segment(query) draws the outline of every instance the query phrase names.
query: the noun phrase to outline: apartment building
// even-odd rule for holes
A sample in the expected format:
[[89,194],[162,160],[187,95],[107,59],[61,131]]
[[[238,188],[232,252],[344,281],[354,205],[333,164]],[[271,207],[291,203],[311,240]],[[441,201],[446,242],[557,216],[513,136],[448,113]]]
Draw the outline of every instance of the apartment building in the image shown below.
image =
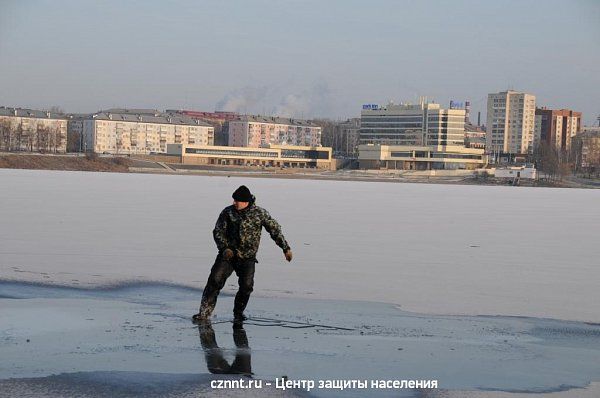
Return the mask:
[[514,154],[521,154],[532,153],[539,139],[535,134],[535,117],[536,97],[530,94],[508,90],[503,92],[489,94],[487,104],[486,150],[490,152]]
[[360,140],[360,136],[361,118],[352,118],[338,124],[335,134],[333,145],[334,151],[345,154],[347,156],[358,156],[358,147]]
[[198,119],[209,124],[214,127],[214,145],[219,145],[223,146],[228,144],[228,138],[229,122],[233,120],[237,120],[241,115],[235,112],[221,111],[210,112],[189,110],[167,110],[166,113],[176,113],[185,115],[190,117],[193,119]]
[[214,145],[214,128],[208,124],[197,119],[193,119],[188,116],[179,114],[162,113],[156,110],[138,109],[109,109],[74,120],[70,125],[73,131],[81,131],[82,137],[82,146],[84,151],[91,151],[99,153],[122,154],[133,154],[166,153],[168,144]]
[[541,142],[545,142],[558,150],[567,151],[571,148],[571,144],[573,137],[581,131],[581,123],[582,113],[565,109],[555,110],[544,108],[537,108],[535,112],[535,135],[539,137]]
[[360,144],[402,145],[429,146],[448,146],[464,145],[465,129],[465,109],[444,109],[439,104],[426,102],[422,99],[419,104],[397,104],[391,103],[382,107],[372,104],[364,105],[361,112],[360,133]]
[[576,138],[581,141],[581,165],[583,168],[600,170],[600,126],[593,127],[584,127],[582,132],[578,134]]
[[66,115],[59,113],[47,111],[18,108],[0,107],[0,149],[8,151],[29,151],[62,153],[66,152],[67,144],[67,129],[68,119]]
[[229,135],[228,146],[253,147],[255,148],[264,147],[270,144],[277,145],[305,146],[316,147],[321,146],[321,135],[322,131],[321,127],[310,121],[296,119],[262,116],[243,116],[236,120],[229,121]]

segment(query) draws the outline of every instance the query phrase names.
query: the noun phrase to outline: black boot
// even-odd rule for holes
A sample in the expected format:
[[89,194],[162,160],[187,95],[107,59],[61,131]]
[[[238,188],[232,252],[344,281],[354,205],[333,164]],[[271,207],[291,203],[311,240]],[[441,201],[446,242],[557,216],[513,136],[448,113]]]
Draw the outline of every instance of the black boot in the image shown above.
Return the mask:
[[243,322],[247,320],[247,317],[241,312],[234,312],[234,323],[237,322]]
[[199,312],[192,317],[193,322],[197,323],[200,322],[209,321],[212,314],[214,308],[212,308],[209,306],[205,305],[201,305]]

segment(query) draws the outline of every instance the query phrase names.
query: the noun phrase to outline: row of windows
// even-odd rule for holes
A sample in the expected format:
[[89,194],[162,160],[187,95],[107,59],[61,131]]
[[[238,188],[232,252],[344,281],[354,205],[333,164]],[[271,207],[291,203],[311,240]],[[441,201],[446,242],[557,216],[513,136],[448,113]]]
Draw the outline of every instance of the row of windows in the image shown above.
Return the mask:
[[363,116],[361,119],[361,124],[367,122],[422,122],[424,117],[418,116],[420,117],[410,116],[385,117],[374,116],[368,115],[370,116]]
[[362,128],[405,128],[403,129],[410,128],[416,128],[421,129],[422,127],[422,123],[383,123],[385,122],[380,123],[376,123],[366,122],[367,123],[363,123]]
[[281,149],[281,156],[284,158],[289,158],[312,159],[321,159],[325,160],[329,159],[329,151],[307,150],[293,150]]
[[187,147],[185,153],[194,154],[221,155],[236,156],[242,156],[265,157],[263,158],[272,157],[278,157],[278,152],[272,152],[250,151],[222,150],[214,149],[188,148]]
[[422,158],[433,158],[440,159],[444,158],[451,159],[474,159],[481,160],[483,155],[467,154],[457,154],[441,153],[418,151],[414,151],[414,153],[411,151],[402,151],[398,152],[391,152],[391,157],[399,157]]
[[386,133],[398,133],[396,134],[405,133],[411,133],[413,134],[422,133],[422,130],[419,128],[388,128],[382,127],[384,128],[365,128],[361,129],[360,134]]

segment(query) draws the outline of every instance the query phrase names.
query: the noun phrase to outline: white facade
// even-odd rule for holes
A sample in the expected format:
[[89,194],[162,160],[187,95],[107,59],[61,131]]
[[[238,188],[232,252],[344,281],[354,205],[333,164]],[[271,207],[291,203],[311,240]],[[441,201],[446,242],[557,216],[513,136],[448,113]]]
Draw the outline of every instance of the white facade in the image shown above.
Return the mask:
[[237,120],[229,121],[229,131],[228,146],[253,147],[255,148],[264,147],[270,144],[277,145],[308,146],[314,147],[321,146],[321,127],[309,121],[300,120],[275,117],[259,116],[244,116]]
[[499,152],[515,154],[524,153],[532,153],[535,146],[540,138],[535,136],[535,105],[536,97],[530,94],[517,92],[508,90],[504,92],[488,94],[487,111],[486,150],[489,152]]
[[[167,153],[167,144],[180,143],[194,145],[214,145],[214,128],[209,125],[182,115],[176,115],[156,113],[152,114],[148,113],[139,114],[128,112],[121,113],[105,111],[85,118],[80,121],[83,135],[83,150],[100,153],[123,154]],[[74,130],[79,128],[74,125]]]
[[442,109],[439,104],[422,102],[419,104],[395,104],[391,103],[384,107],[371,105],[363,107],[361,114],[360,144],[402,145],[451,146],[464,146],[465,128],[465,109]]
[[521,167],[497,168],[494,171],[494,177],[499,178],[508,178],[512,179],[516,178],[527,179],[537,179],[537,170],[533,167],[519,166]]
[[374,144],[364,144],[359,146],[359,161],[361,169],[390,169],[413,170],[442,170],[473,169],[484,166],[486,162],[486,157],[483,149],[466,148],[463,146],[393,146]]

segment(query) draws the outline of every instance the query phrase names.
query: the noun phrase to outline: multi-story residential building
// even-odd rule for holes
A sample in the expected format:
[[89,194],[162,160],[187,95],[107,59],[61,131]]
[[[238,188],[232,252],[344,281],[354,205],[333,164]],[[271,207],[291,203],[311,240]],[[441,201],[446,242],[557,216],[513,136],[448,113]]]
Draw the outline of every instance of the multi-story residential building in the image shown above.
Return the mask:
[[177,113],[189,116],[194,119],[198,119],[207,123],[213,126],[215,136],[214,141],[214,145],[228,145],[228,127],[229,121],[236,120],[241,116],[237,112],[220,111],[210,112],[186,110],[167,110],[166,113]]
[[391,103],[383,107],[376,105],[364,105],[361,113],[360,144],[403,145],[430,146],[446,145],[453,146],[464,146],[465,120],[465,109],[442,109],[439,104],[429,103],[421,100],[419,104],[398,104]]
[[344,154],[347,156],[358,156],[358,147],[360,139],[361,118],[351,118],[344,122],[343,122],[338,125],[339,133],[338,135],[339,139],[334,141],[334,150]]
[[591,127],[584,127],[581,133],[579,133],[576,137],[581,143],[581,156],[580,165],[585,169],[595,169],[596,171],[600,170],[600,126],[593,126]]
[[155,110],[133,109],[109,109],[72,121],[72,129],[81,130],[83,137],[82,145],[84,151],[91,151],[99,153],[130,154],[167,153],[167,144],[178,143],[204,145],[214,145],[214,128],[208,124],[184,115],[164,113]]
[[314,147],[321,146],[321,127],[310,121],[301,120],[276,117],[258,116],[243,116],[236,120],[229,121],[229,138],[228,142],[229,146],[248,147],[255,147],[253,148],[265,147],[270,144]]
[[537,141],[535,134],[535,95],[509,90],[502,92],[489,94],[487,104],[486,150],[490,152],[514,154],[519,154],[532,153]]
[[540,142],[545,142],[558,150],[566,151],[570,150],[572,138],[581,131],[581,123],[582,113],[564,109],[558,110],[552,110],[544,107],[536,109],[535,114],[535,136],[540,138]]
[[17,108],[0,107],[0,149],[10,151],[29,151],[58,152],[62,153],[66,152],[67,140],[67,116],[63,114],[47,111]]

